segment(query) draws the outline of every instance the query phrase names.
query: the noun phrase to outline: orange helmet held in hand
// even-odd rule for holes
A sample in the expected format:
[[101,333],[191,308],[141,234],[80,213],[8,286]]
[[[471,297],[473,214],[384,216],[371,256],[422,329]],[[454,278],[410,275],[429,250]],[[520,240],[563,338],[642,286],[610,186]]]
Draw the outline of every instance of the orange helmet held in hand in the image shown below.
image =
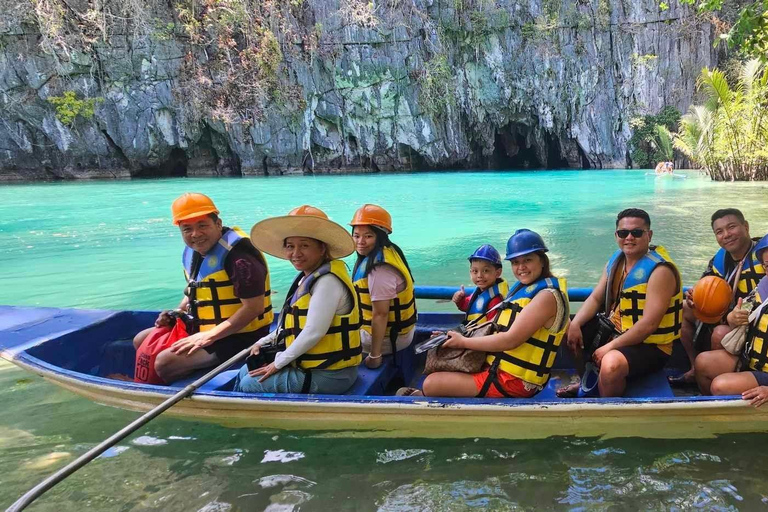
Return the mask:
[[732,300],[732,291],[730,286],[723,278],[715,276],[705,276],[698,281],[693,288],[692,297],[694,304],[694,315],[701,321],[708,324],[719,323],[726,312]]
[[181,221],[199,217],[212,213],[219,214],[219,211],[209,197],[200,193],[186,193],[175,199],[172,205],[173,225],[178,225]]
[[351,226],[369,225],[376,226],[385,230],[388,234],[392,234],[392,222],[391,215],[383,208],[377,205],[371,204],[365,204],[356,211],[350,223]]

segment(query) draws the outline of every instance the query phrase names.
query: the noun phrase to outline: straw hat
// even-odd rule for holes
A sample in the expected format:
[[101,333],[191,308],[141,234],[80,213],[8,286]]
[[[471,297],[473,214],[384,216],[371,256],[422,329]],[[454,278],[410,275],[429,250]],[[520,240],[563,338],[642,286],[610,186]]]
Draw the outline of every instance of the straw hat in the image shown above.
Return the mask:
[[252,243],[260,250],[280,259],[286,259],[283,247],[285,239],[289,237],[303,237],[316,239],[326,244],[330,258],[335,259],[346,257],[354,251],[354,243],[352,238],[345,228],[329,219],[327,215],[320,209],[307,205],[303,205],[294,209],[287,215],[264,219],[253,226],[250,233]]

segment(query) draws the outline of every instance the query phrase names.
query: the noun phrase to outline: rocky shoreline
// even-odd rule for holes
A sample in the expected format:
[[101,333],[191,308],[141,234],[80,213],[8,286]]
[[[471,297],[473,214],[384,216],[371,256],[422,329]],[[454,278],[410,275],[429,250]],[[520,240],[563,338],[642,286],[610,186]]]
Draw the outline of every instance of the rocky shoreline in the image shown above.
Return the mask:
[[[216,69],[216,46],[196,44],[183,26],[184,14],[163,2],[147,1],[155,28],[149,33],[139,33],[128,23],[105,29],[102,39],[90,38],[87,47],[44,45],[50,34],[15,2],[7,6],[0,33],[0,181],[111,179],[169,176],[257,176],[479,168],[630,168],[628,146],[632,118],[672,105],[684,113],[692,101],[700,68],[717,64],[713,28],[690,8],[673,3],[662,11],[657,0],[583,0],[573,4],[539,0],[523,5],[513,0],[486,2],[417,0],[384,2],[368,17],[360,15],[370,3],[353,0],[302,0],[282,5],[260,2],[259,43],[272,51],[257,58],[263,90],[250,93],[241,70],[247,68],[245,28],[230,38],[240,57],[224,75]],[[86,0],[68,1],[74,17],[88,15]],[[238,95],[254,104],[231,106]],[[224,97],[219,91],[238,85]],[[262,70],[273,64],[271,78]]]

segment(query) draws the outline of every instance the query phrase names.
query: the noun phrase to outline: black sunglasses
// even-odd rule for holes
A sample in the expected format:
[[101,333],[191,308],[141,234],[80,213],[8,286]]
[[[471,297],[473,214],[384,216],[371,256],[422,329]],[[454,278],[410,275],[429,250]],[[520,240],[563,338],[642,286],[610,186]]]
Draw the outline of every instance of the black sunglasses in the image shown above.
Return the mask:
[[622,229],[616,230],[616,234],[619,238],[624,239],[630,234],[635,238],[641,238],[646,231],[647,230],[636,228],[638,229],[632,229],[630,230],[626,229]]

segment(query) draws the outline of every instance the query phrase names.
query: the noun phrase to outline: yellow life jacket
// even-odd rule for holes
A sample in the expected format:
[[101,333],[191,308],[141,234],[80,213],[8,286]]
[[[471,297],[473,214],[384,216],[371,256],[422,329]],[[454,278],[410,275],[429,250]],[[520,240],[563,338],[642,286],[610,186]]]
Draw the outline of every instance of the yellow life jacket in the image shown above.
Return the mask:
[[[682,325],[683,298],[680,274],[676,266],[662,246],[651,246],[648,252],[641,260],[636,263],[625,279],[619,294],[619,308],[621,316],[621,329],[624,333],[642,318],[644,312],[648,282],[653,271],[658,265],[667,265],[673,270],[677,284],[676,290],[669,302],[669,306],[656,330],[642,342],[649,344],[665,345],[679,339]],[[617,274],[621,269],[624,255],[619,249],[612,256],[607,265],[607,281],[605,299],[605,312],[609,315],[614,308],[616,299],[613,295],[613,288]]]
[[496,296],[506,297],[509,292],[509,287],[507,281],[502,278],[498,278],[494,285],[481,292],[478,286],[475,290],[470,298],[464,323],[468,323],[477,320],[486,314],[489,308],[491,302]]
[[[495,378],[495,367],[534,385],[544,386],[549,379],[551,367],[554,363],[558,349],[566,332],[567,321],[569,317],[567,310],[561,322],[562,325],[554,326],[554,333],[545,327],[541,327],[525,342],[513,349],[502,352],[488,353],[486,361],[492,368],[488,380]],[[516,283],[505,300],[509,303],[498,315],[495,322],[500,332],[508,331],[518,316],[540,291],[548,288],[559,291],[567,308],[568,307],[567,284],[564,278],[542,278],[528,286]],[[480,397],[486,393],[481,389]],[[497,390],[504,393],[498,385]]]
[[191,312],[200,331],[208,331],[232,316],[242,307],[242,303],[234,292],[234,287],[225,269],[225,261],[232,248],[238,245],[254,255],[264,266],[267,271],[266,275],[263,313],[253,320],[238,332],[242,333],[255,331],[272,323],[273,317],[269,271],[266,260],[260,251],[253,246],[245,233],[237,227],[225,229],[216,245],[202,257],[189,247],[185,248],[182,258],[185,276],[189,284],[186,292],[190,300]]
[[[397,337],[409,332],[414,328],[417,320],[417,314],[414,290],[414,283],[409,270],[396,250],[391,247],[383,247],[376,258],[377,264],[387,264],[393,266],[404,278],[406,285],[404,290],[398,293],[396,297],[390,300],[387,324],[385,335],[393,344],[392,353],[396,352],[395,342]],[[362,314],[362,329],[369,333],[372,332],[371,322],[373,317],[372,303],[368,286],[368,278],[365,272],[368,260],[366,256],[356,265],[353,279]]]
[[[768,372],[768,305],[761,310],[759,315],[750,325],[748,329],[747,340],[748,338],[747,355],[749,362],[748,367],[752,370],[757,371]],[[768,298],[762,299],[758,295],[756,299],[756,304],[759,304]]]
[[351,312],[345,315],[335,315],[327,332],[316,345],[295,360],[302,369],[323,369],[336,370],[359,365],[362,360],[362,349],[360,341],[360,316],[355,289],[344,264],[341,260],[333,260],[319,268],[313,273],[305,277],[301,272],[294,281],[288,293],[281,317],[282,336],[285,341],[286,347],[290,346],[306,325],[307,315],[312,297],[312,289],[320,277],[331,274],[343,282],[353,299],[353,306]]
[[[744,299],[754,289],[765,274],[765,270],[755,251],[755,242],[760,239],[753,239],[752,248],[744,260],[739,278],[737,289],[734,295],[734,302],[740,298]],[[711,267],[714,274],[725,279],[732,285],[732,276],[726,272],[726,259],[727,251],[721,247],[712,259]]]

